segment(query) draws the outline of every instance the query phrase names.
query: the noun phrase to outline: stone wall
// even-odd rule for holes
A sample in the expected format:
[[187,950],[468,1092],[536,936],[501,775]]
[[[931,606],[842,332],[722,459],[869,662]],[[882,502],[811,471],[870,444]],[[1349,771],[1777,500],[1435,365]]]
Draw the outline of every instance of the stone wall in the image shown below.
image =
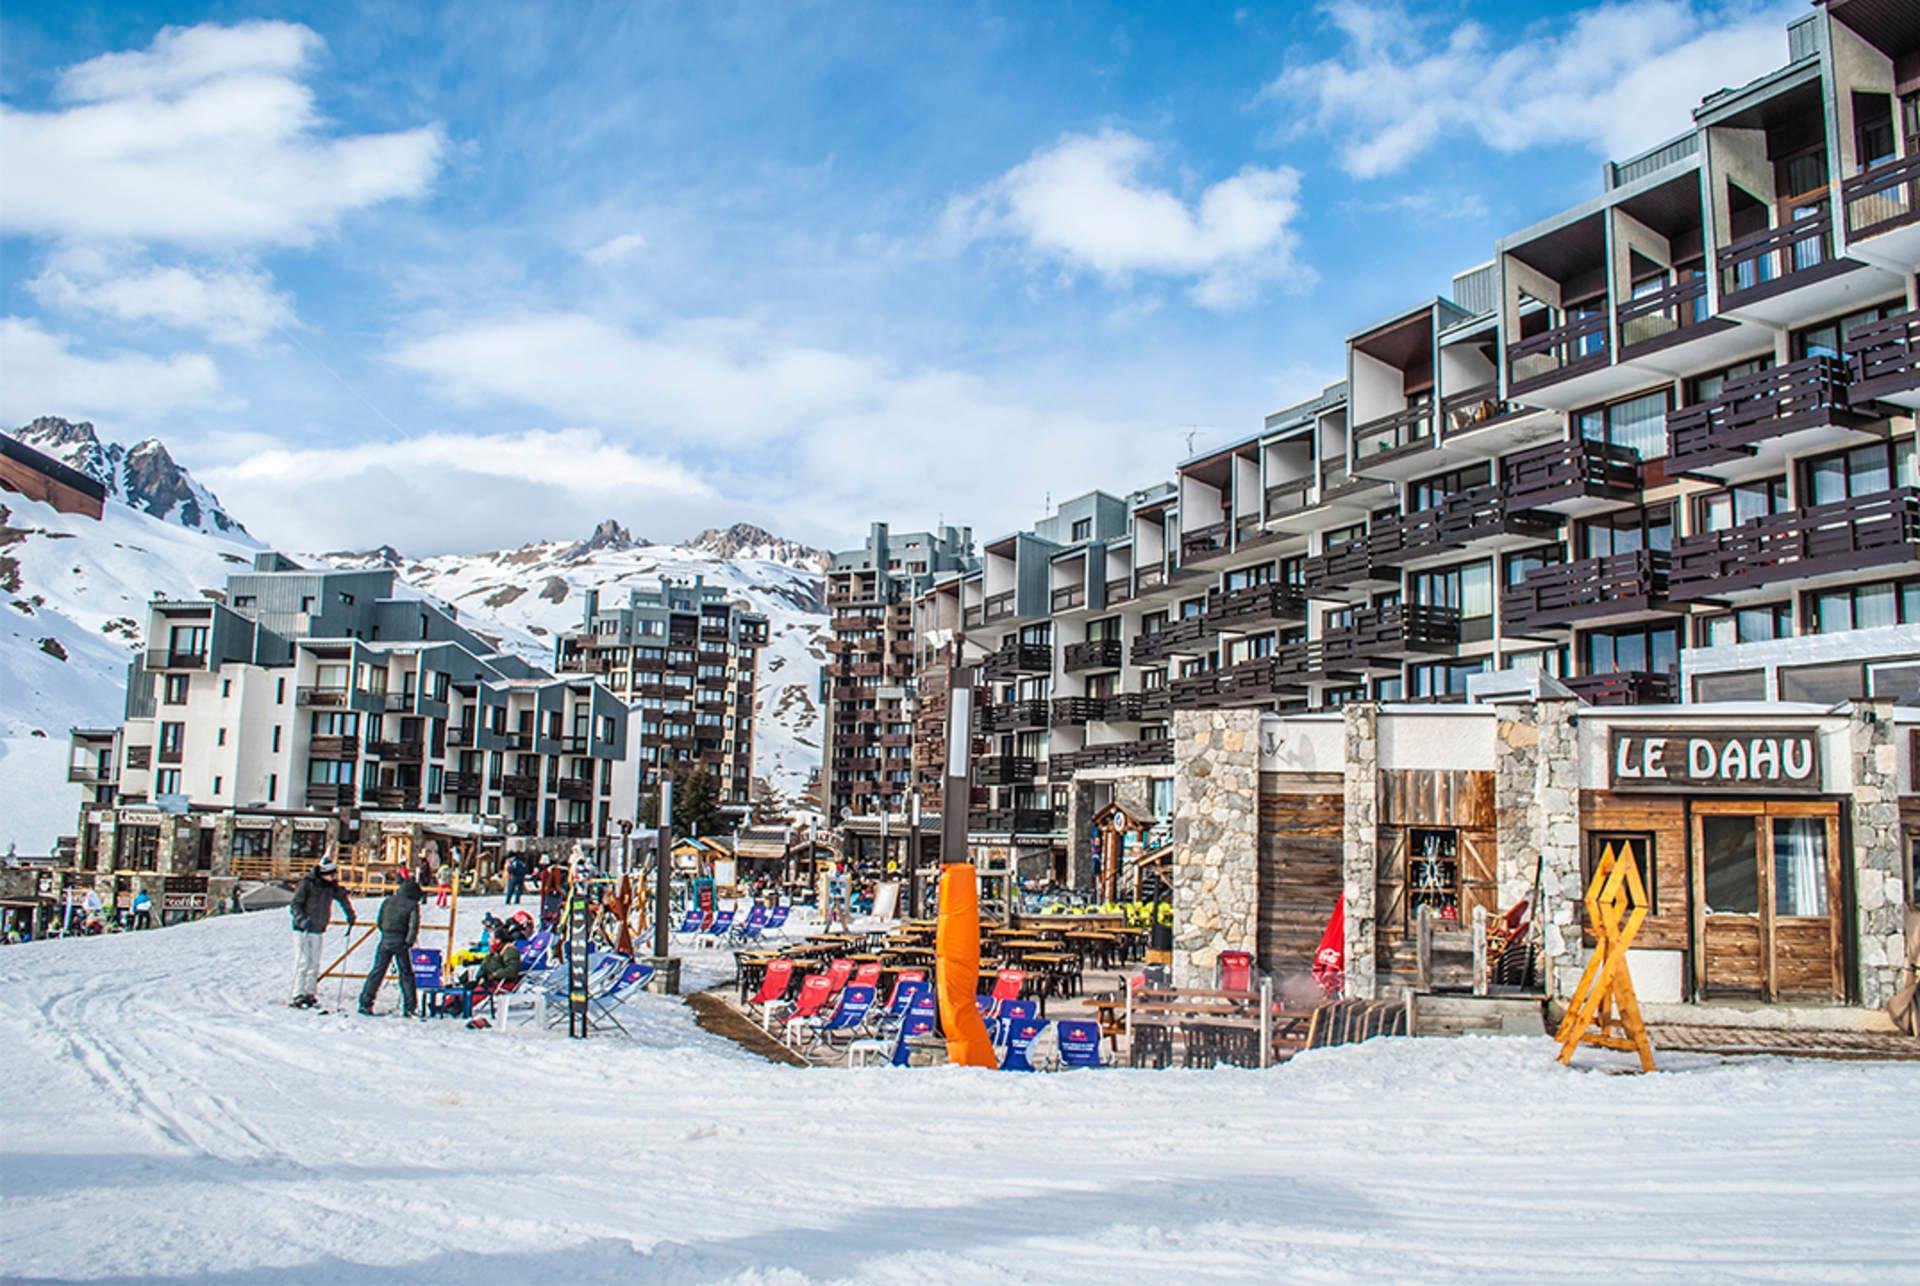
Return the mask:
[[1562,699],[1499,705],[1497,709],[1495,791],[1498,854],[1497,879],[1500,910],[1533,895],[1536,877],[1547,914],[1533,916],[1540,946],[1542,980],[1551,996],[1565,998],[1576,987],[1585,963],[1581,934],[1582,900],[1578,732],[1573,719],[1578,702]]
[[1077,775],[1069,789],[1067,815],[1067,885],[1075,890],[1090,895],[1094,892],[1089,825],[1091,819],[1099,810],[1094,801],[1099,787],[1111,787],[1109,802],[1119,805],[1133,819],[1150,821],[1152,817],[1152,777],[1142,773],[1127,773],[1115,777],[1088,779]]
[[1853,780],[1851,800],[1857,952],[1861,1003],[1869,1007],[1884,1006],[1898,987],[1906,952],[1903,918],[1902,857],[1903,836],[1899,818],[1897,750],[1892,720],[1893,702],[1886,700],[1855,701],[1848,728]]
[[1175,711],[1175,774],[1172,865],[1173,905],[1173,984],[1178,987],[1208,987],[1214,984],[1215,964],[1221,950],[1257,950],[1258,874],[1259,711],[1255,710]]
[[1343,862],[1346,997],[1376,999],[1378,988],[1376,960],[1377,835],[1379,794],[1377,705],[1369,702],[1344,706],[1345,734]]

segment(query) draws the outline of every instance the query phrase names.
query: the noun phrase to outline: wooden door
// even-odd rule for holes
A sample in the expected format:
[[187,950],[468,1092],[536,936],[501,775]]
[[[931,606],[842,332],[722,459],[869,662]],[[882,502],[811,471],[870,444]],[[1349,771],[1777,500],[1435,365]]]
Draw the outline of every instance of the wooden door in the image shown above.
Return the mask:
[[1472,926],[1474,910],[1484,908],[1490,920],[1498,917],[1505,910],[1498,905],[1497,864],[1497,840],[1494,832],[1485,830],[1460,830],[1458,840],[1461,880],[1461,900],[1460,923],[1464,926]]
[[1837,808],[1833,803],[1742,802],[1699,803],[1693,810],[1691,859],[1695,913],[1694,981],[1699,994],[1706,999],[1831,1000],[1843,998],[1840,852]]

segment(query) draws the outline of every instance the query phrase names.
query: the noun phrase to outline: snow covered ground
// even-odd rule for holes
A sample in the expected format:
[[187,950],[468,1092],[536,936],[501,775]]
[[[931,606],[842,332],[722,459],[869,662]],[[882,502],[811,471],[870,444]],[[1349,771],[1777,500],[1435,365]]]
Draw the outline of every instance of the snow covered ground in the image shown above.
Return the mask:
[[676,1000],[643,996],[631,1008],[632,1042],[287,1011],[287,920],[273,911],[143,934],[0,948],[0,1082],[7,1086],[0,1144],[0,1279],[197,1278],[258,1282],[993,1280],[1410,1279],[1915,1280],[1920,1274],[1914,1159],[1920,1152],[1920,1065],[1668,1057],[1651,1078],[1559,1069],[1545,1040],[1386,1041],[1306,1055],[1273,1072],[1114,1072],[1022,1077],[955,1069],[843,1071],[772,1067],[697,1029]]

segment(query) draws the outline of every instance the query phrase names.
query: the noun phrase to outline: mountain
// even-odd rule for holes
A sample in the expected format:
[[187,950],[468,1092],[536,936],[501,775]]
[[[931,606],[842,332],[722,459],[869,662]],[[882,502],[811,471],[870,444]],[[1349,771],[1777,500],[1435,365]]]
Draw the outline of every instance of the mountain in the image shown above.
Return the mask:
[[753,524],[737,523],[730,527],[707,529],[686,543],[685,548],[710,554],[723,559],[745,559],[781,563],[797,568],[824,572],[829,558],[827,553],[774,535]]
[[105,486],[110,497],[151,517],[197,531],[224,536],[257,547],[257,543],[223,508],[211,492],[194,481],[189,472],[176,463],[160,440],[148,438],[129,448],[118,443],[102,442],[91,422],[72,422],[56,417],[41,417],[13,433],[17,439],[83,472]]

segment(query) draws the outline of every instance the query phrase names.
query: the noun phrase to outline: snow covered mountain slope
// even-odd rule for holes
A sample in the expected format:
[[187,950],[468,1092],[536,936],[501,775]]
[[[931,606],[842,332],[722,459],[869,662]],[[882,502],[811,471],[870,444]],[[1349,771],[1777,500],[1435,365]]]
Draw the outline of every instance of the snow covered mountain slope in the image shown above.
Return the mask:
[[554,636],[581,623],[585,590],[599,589],[603,604],[622,600],[629,589],[649,587],[663,577],[688,580],[698,576],[769,619],[770,643],[762,652],[757,698],[755,774],[791,801],[799,796],[812,769],[818,766],[823,732],[817,685],[827,637],[822,554],[747,524],[705,532],[683,546],[646,543],[609,518],[582,540],[537,542],[510,550],[409,560],[387,546],[364,553],[326,553],[311,558],[341,566],[392,565],[411,586],[458,609],[462,620],[481,632],[499,634],[504,648],[520,650],[536,663],[552,665]]
[[0,849],[12,842],[24,853],[45,853],[57,835],[73,833],[82,789],[67,782],[68,732],[73,727],[118,724],[123,711],[126,666],[143,638],[147,602],[157,596],[194,598],[222,586],[228,573],[249,565],[255,546],[236,525],[228,536],[182,525],[118,503],[106,504],[102,521],[65,513],[10,492],[0,492]]
[[258,547],[258,543],[222,507],[216,497],[173,460],[163,443],[149,437],[129,448],[116,442],[102,442],[91,422],[71,422],[55,417],[41,417],[13,433],[18,440],[93,477],[107,488],[109,497],[162,521]]

